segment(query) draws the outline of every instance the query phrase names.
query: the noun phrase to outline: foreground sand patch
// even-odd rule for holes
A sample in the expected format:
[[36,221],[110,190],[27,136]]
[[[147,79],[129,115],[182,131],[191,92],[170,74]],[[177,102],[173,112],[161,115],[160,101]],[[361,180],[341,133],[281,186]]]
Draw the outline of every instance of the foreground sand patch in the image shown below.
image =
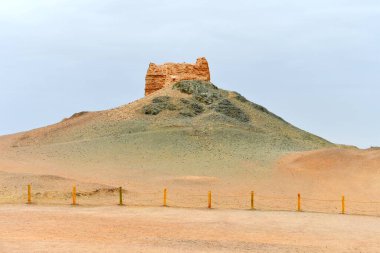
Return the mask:
[[380,218],[374,217],[287,212],[269,212],[218,210],[207,210],[162,208],[97,207],[93,208],[75,207],[57,207],[14,205],[0,206],[0,252],[184,252],[309,252],[379,252],[380,246]]
[[212,184],[217,183],[221,180],[220,179],[216,177],[198,176],[185,176],[181,177],[176,177],[168,181],[170,182],[182,184]]

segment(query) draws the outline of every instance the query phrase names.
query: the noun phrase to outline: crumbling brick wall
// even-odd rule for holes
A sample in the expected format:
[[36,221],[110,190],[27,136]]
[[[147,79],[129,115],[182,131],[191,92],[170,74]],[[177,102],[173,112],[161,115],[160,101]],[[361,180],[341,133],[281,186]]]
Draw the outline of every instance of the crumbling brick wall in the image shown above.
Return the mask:
[[150,63],[146,76],[145,95],[148,95],[166,86],[177,82],[183,80],[197,80],[210,81],[210,73],[208,63],[205,57],[201,57],[203,58],[198,58],[195,64],[183,63],[166,63],[161,65],[157,65],[153,63]]

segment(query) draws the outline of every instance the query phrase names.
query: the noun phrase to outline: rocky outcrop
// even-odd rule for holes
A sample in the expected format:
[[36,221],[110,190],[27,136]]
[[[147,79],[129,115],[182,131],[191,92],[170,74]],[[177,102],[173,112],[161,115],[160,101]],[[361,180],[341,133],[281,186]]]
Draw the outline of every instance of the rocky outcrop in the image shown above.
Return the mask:
[[208,63],[205,57],[201,57],[203,58],[198,58],[195,64],[183,63],[166,63],[162,65],[157,65],[153,63],[150,63],[146,76],[145,95],[148,95],[168,85],[170,85],[183,80],[193,80],[210,81],[210,73]]

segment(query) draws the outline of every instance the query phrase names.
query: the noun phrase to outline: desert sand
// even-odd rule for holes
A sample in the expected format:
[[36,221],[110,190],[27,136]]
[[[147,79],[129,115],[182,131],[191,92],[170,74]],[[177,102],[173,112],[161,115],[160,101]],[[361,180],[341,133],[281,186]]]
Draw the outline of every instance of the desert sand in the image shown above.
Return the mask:
[[373,217],[334,215],[310,213],[215,210],[162,208],[97,207],[93,208],[79,207],[60,207],[7,205],[0,208],[0,252],[279,252],[303,252],[307,253],[334,252],[361,252],[372,253],[379,252],[380,244],[380,219]]
[[[27,249],[36,252],[126,252],[253,252],[379,252],[380,198],[380,150],[375,148],[366,150],[335,144],[297,128],[261,106],[248,101],[238,93],[221,90],[210,83],[186,82],[177,87],[167,87],[137,101],[111,110],[78,113],[53,125],[21,133],[0,137],[0,251],[5,252],[23,252]],[[78,206],[71,207],[71,189],[76,185]],[[118,187],[123,187],[124,207],[118,207]],[[26,205],[28,183],[32,186],[32,205]],[[164,187],[168,189],[167,209],[162,207]],[[212,191],[212,210],[207,210],[207,192]],[[255,211],[250,210],[251,191],[255,191]],[[301,212],[297,212],[297,193],[301,193]],[[345,198],[345,215],[341,215],[343,194]]]

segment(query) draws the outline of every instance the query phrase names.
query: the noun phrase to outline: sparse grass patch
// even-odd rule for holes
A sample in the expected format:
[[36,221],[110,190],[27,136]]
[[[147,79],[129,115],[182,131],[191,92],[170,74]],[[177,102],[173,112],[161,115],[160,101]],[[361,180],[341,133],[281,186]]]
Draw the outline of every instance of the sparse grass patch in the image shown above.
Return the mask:
[[166,110],[176,110],[176,106],[170,102],[170,97],[168,96],[159,96],[161,97],[157,97],[152,100],[152,104],[147,105],[143,107],[143,110],[144,114],[151,115],[156,115],[160,113],[161,111]]
[[227,99],[224,99],[218,103],[215,108],[215,112],[216,111],[227,116],[235,119],[242,122],[246,122],[250,121],[249,116],[242,111],[241,109],[237,107],[233,104]]

